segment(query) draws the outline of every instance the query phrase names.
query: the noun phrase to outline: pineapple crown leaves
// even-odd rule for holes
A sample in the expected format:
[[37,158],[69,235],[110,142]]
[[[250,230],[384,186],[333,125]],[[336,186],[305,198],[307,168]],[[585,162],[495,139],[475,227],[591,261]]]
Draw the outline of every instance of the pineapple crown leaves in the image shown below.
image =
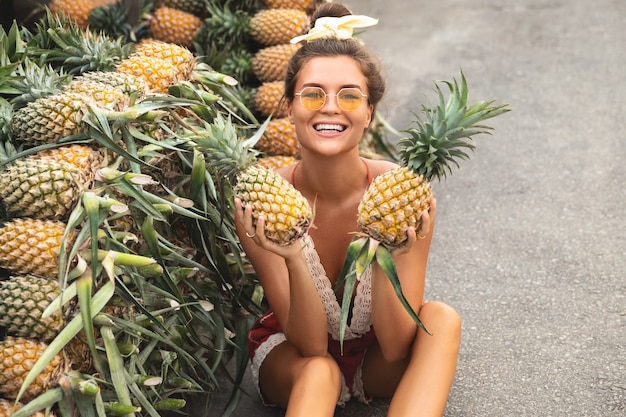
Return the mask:
[[438,106],[422,106],[422,112],[426,120],[422,120],[418,114],[414,113],[416,127],[408,128],[402,131],[409,134],[399,141],[401,164],[422,175],[428,180],[445,178],[447,173],[452,173],[452,164],[459,168],[459,160],[469,159],[469,154],[465,150],[473,151],[476,147],[470,142],[473,136],[481,133],[490,134],[492,128],[478,123],[509,111],[508,104],[492,105],[496,100],[481,101],[468,105],[468,90],[466,78],[461,70],[461,79],[459,84],[455,78],[453,82],[444,81],[450,92],[447,102],[439,85],[435,83],[436,90],[439,100]]
[[59,15],[55,15],[47,9],[45,18],[41,19],[37,25],[36,34],[30,37],[27,46],[27,54],[32,58],[37,58],[40,65],[47,62],[56,67],[64,68],[67,72],[72,74],[90,71],[113,71],[118,63],[129,56],[133,47],[131,43],[125,43],[122,37],[114,39],[104,34],[82,29],[74,22],[66,19]]
[[208,166],[215,170],[221,176],[226,177],[231,184],[235,184],[237,174],[244,168],[253,163],[256,159],[259,152],[253,148],[261,136],[267,122],[262,127],[256,134],[251,137],[240,136],[235,125],[232,122],[231,117],[226,117],[218,112],[212,123],[206,125],[204,130],[195,135],[193,139],[197,145],[197,149],[203,152]]

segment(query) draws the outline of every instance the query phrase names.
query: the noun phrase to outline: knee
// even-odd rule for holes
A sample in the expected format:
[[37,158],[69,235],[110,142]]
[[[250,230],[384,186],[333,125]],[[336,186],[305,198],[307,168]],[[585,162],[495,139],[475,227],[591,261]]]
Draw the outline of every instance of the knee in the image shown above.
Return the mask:
[[460,315],[454,308],[443,302],[433,301],[423,305],[419,312],[420,317],[424,322],[426,326],[433,334],[437,333],[451,338],[460,339],[461,329],[462,324]]
[[300,369],[299,374],[299,378],[331,387],[333,386],[340,390],[341,384],[341,372],[336,362],[329,356],[313,356],[305,359],[304,363]]

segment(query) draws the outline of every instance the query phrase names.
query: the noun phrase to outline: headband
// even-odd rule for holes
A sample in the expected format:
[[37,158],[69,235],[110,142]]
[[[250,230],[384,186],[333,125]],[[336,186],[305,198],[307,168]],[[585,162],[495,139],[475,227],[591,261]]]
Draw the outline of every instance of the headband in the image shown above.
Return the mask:
[[328,38],[347,39],[351,38],[355,28],[361,28],[376,25],[379,20],[367,16],[359,15],[349,15],[341,17],[323,17],[316,19],[315,26],[306,34],[292,38],[290,43],[295,44],[304,41],[310,41],[315,39]]

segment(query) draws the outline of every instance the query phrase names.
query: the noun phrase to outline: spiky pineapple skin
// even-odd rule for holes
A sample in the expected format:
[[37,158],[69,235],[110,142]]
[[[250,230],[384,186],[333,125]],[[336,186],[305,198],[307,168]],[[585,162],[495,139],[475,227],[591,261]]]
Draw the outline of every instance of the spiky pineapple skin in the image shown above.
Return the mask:
[[410,227],[419,228],[423,211],[428,209],[432,191],[430,184],[420,175],[404,167],[399,167],[387,171],[374,179],[368,188],[359,205],[357,222],[359,227],[363,232],[386,245],[394,247],[402,245],[407,239],[406,231]]
[[254,109],[264,116],[272,116],[275,118],[282,118],[287,116],[287,110],[286,103],[283,99],[285,86],[283,81],[275,81],[271,82],[263,82],[257,89],[254,96]]
[[131,75],[140,78],[145,81],[149,91],[155,93],[166,93],[170,85],[181,79],[180,73],[177,67],[172,63],[160,58],[144,56],[133,54],[119,63],[116,68],[116,72]]
[[[0,342],[0,394],[9,399],[16,399],[20,389],[26,377],[29,372],[48,346],[46,343],[27,338],[8,336]],[[55,382],[63,367],[63,361],[61,355],[56,355],[25,391],[21,399],[28,401],[41,394],[51,387]]]
[[201,27],[203,22],[199,17],[185,11],[169,7],[163,6],[156,9],[149,25],[149,32],[151,36],[162,41],[169,42],[183,46],[190,47],[193,45],[193,41],[196,34]]
[[89,188],[95,177],[97,170],[106,165],[106,159],[104,154],[99,148],[87,145],[76,144],[72,144],[43,150],[36,153],[31,157],[68,163],[77,168],[81,172],[85,182],[85,188]]
[[49,3],[49,7],[52,12],[56,14],[60,14],[64,15],[74,22],[80,27],[84,29],[88,26],[89,16],[93,10],[93,9],[97,7],[93,0],[54,0]]
[[12,335],[46,341],[50,341],[58,334],[64,323],[60,311],[42,319],[42,314],[47,307],[59,294],[59,286],[56,280],[29,275],[15,275],[4,281],[0,281],[0,326],[5,327],[7,332]]
[[265,82],[284,80],[288,65],[290,59],[301,46],[288,43],[265,47],[256,52],[251,61],[252,69],[255,75],[260,81]]
[[83,94],[68,92],[62,92],[51,96],[38,99],[15,112],[12,122],[13,131],[17,140],[30,144],[36,145],[54,143],[65,137],[79,133],[83,130],[82,121],[84,108],[93,101]]
[[58,258],[67,224],[60,221],[25,218],[16,218],[11,221],[6,222],[0,226],[0,267],[18,274],[33,274],[45,277],[56,278],[58,274]]
[[296,164],[300,160],[295,157],[286,155],[275,155],[263,157],[258,159],[256,163],[260,166],[265,168],[270,169],[276,170],[280,168]]
[[196,65],[196,59],[192,52],[186,47],[173,43],[161,41],[153,39],[144,39],[134,49],[133,55],[137,56],[156,57],[171,63],[178,69],[178,73],[177,77],[184,80],[189,79]]
[[265,7],[269,9],[284,8],[294,9],[306,11],[310,11],[314,8],[318,1],[319,0],[262,0]]
[[[11,417],[14,413],[16,411],[20,409],[24,406],[21,402],[15,403],[15,401],[11,401],[0,397],[0,417]],[[38,411],[29,417],[46,417],[45,413]],[[47,416],[53,417],[55,416],[51,413],[47,415]]]
[[257,165],[252,165],[240,173],[234,191],[237,196],[242,200],[243,205],[251,205],[255,223],[261,215],[265,220],[265,234],[267,238],[281,245],[289,245],[304,235],[313,222],[313,211],[307,199],[294,187],[288,181],[273,170],[264,168]]
[[309,28],[309,18],[306,12],[296,9],[280,8],[259,10],[250,20],[250,34],[252,38],[261,44],[267,46],[290,43],[291,39],[306,33]]
[[45,219],[66,219],[77,203],[86,182],[83,172],[73,165],[67,162],[35,157],[21,158],[11,164],[0,173],[0,183],[5,184],[0,190],[0,198],[8,213],[18,216]]
[[300,157],[300,147],[294,127],[287,116],[282,118],[275,118],[270,120],[262,136],[257,143],[256,147],[265,154],[269,156],[282,155],[296,157]]

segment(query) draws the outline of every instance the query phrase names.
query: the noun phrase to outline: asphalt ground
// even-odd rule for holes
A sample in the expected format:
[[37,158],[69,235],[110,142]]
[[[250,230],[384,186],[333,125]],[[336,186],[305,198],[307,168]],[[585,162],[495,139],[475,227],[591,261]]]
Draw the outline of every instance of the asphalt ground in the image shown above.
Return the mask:
[[[451,417],[576,416],[609,417],[626,415],[626,141],[626,3],[622,0],[479,0],[397,1],[351,0],[352,11],[381,19],[361,37],[383,57],[391,91],[379,111],[397,128],[406,127],[422,103],[433,103],[433,80],[457,78],[461,67],[469,83],[470,101],[495,98],[510,105],[512,111],[488,122],[495,128],[493,135],[476,138],[477,148],[471,159],[444,181],[433,185],[438,199],[438,216],[427,278],[427,298],[442,300],[452,305],[461,313],[464,327],[457,374],[444,416]],[[262,407],[248,378],[244,387],[247,391],[234,417],[275,417],[284,413]],[[377,401],[368,408],[353,402],[336,412],[336,416],[386,416],[387,401]],[[208,414],[218,416],[230,386],[224,384]]]
[[[433,102],[433,80],[457,78],[461,67],[469,82],[470,100],[495,99],[509,104],[513,111],[488,122],[495,128],[493,136],[476,138],[477,151],[446,180],[433,185],[438,199],[438,215],[427,279],[427,298],[446,301],[461,313],[464,328],[457,374],[448,402],[445,417],[610,417],[626,415],[626,172],[626,2],[622,0],[389,0],[353,0],[346,2],[355,13],[379,18],[381,22],[360,36],[383,58],[390,91],[379,111],[397,128],[407,127],[413,118],[410,111]],[[262,407],[248,374],[242,389],[246,391],[233,417],[279,417],[283,411]],[[378,400],[366,407],[355,402],[337,410],[336,417],[385,417],[388,401]],[[197,410],[197,415],[219,416],[232,387],[225,379],[209,408]]]

